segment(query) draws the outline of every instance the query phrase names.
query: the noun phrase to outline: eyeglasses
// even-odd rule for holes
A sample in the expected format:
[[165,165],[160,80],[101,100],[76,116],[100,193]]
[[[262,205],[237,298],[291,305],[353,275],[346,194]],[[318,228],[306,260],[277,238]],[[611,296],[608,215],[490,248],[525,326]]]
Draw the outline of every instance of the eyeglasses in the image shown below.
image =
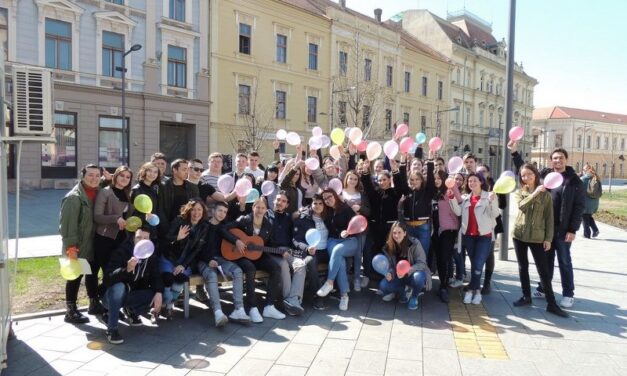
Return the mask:
[[196,172],[202,172],[205,170],[202,168],[196,167],[192,167],[192,170]]

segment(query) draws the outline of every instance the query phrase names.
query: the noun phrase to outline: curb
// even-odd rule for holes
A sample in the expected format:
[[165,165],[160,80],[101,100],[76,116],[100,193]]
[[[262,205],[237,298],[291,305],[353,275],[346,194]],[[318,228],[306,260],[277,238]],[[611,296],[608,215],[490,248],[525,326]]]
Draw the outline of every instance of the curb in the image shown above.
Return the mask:
[[[39,312],[32,313],[28,313],[12,316],[11,317],[11,321],[14,322],[24,321],[28,320],[41,318],[55,316],[64,315],[67,311],[64,309],[59,309],[55,310],[51,310]],[[84,305],[83,307],[79,307],[79,311],[86,312],[88,307]]]

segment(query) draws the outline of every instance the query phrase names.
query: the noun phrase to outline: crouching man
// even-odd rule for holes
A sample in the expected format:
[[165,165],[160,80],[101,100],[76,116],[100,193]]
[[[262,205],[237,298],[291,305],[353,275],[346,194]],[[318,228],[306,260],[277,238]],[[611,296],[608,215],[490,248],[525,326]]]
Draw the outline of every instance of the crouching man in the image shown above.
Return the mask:
[[138,326],[142,324],[139,315],[147,312],[152,305],[154,309],[154,314],[158,315],[162,304],[163,284],[159,270],[157,256],[154,254],[145,259],[139,259],[134,256],[134,248],[136,243],[142,240],[149,240],[150,232],[139,228],[135,233],[134,237],[130,237],[124,242],[112,253],[110,261],[104,271],[104,284],[107,288],[102,302],[109,311],[102,317],[107,326],[106,336],[108,341],[113,344],[120,344],[124,341],[118,330],[119,309],[123,309],[130,326]]

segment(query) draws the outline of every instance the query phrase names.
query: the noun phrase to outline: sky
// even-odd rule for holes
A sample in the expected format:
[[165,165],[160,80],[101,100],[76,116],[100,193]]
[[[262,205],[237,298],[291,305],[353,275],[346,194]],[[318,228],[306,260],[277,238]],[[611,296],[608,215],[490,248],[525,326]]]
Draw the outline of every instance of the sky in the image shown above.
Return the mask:
[[[627,115],[627,41],[623,35],[627,2],[609,0],[594,2],[583,0],[518,0],[516,12],[516,34],[514,54],[516,62],[522,63],[526,73],[538,80],[534,95],[534,106],[538,108],[558,105]],[[491,23],[494,37],[498,40],[508,40],[509,26],[509,0],[346,0],[348,7],[373,17],[373,10],[378,7],[383,9],[382,19],[386,20],[405,9],[427,9],[444,19],[448,12],[465,9]]]

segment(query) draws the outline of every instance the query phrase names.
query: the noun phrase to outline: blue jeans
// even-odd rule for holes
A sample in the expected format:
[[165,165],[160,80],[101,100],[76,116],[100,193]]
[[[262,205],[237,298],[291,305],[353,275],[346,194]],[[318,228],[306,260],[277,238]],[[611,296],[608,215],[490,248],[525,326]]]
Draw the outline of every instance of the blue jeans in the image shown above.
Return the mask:
[[409,236],[413,237],[418,239],[425,253],[425,256],[428,257],[431,239],[431,223],[427,223],[417,226],[407,226]]
[[[163,304],[167,306],[175,301],[183,291],[184,287],[184,283],[178,283],[174,282],[171,286],[167,286],[164,288],[163,299]],[[159,257],[159,264],[161,273],[172,273],[176,265],[164,256]],[[187,267],[183,272],[187,277],[191,276],[192,272],[190,267]],[[176,264],[179,265],[178,261]]]
[[139,315],[148,311],[153,298],[155,294],[155,292],[149,289],[128,291],[127,286],[123,283],[119,282],[107,288],[103,298],[103,305],[108,309],[108,319],[107,326],[109,330],[118,329],[119,312],[122,307],[127,308],[131,313]]
[[425,285],[426,277],[425,273],[422,271],[416,271],[410,276],[406,276],[400,279],[396,277],[389,281],[385,278],[380,281],[379,288],[383,293],[385,295],[392,293],[403,294],[405,290],[405,286],[409,285],[412,289],[412,297],[417,297],[418,295],[423,289]]
[[[215,261],[217,261],[223,272],[226,277],[232,280],[232,285],[234,308],[236,309],[243,308],[243,271],[235,263],[219,258]],[[221,310],[220,296],[218,284],[218,279],[219,269],[210,267],[205,261],[197,261],[197,267],[205,282],[205,287],[209,295],[211,305],[214,311]]]
[[556,236],[553,240],[550,251],[546,253],[548,264],[549,279],[548,283],[551,283],[553,277],[556,252],[557,256],[562,287],[562,295],[565,297],[574,297],[574,274],[570,252],[571,242],[564,241],[564,235],[560,235],[558,239]]
[[477,290],[481,288],[480,283],[482,272],[488,256],[491,251],[491,237],[485,236],[477,236],[463,235],[463,243],[466,248],[471,261],[471,278],[469,286],[470,290]]
[[329,251],[328,280],[337,281],[340,292],[342,295],[348,293],[349,289],[349,283],[347,275],[347,270],[345,258],[348,257],[353,257],[360,252],[360,243],[357,237],[350,237],[345,239],[339,239],[329,238],[327,244],[327,253]]

